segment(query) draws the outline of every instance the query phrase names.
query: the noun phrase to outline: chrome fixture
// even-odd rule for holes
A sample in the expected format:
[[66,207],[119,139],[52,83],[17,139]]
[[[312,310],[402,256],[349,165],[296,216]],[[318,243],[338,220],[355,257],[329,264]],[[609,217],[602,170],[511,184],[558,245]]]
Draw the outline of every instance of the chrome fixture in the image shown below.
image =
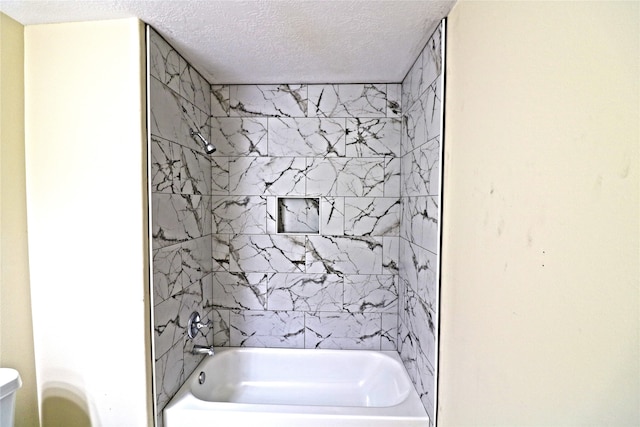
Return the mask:
[[204,384],[206,380],[206,375],[204,371],[202,371],[199,373],[198,380],[199,384]]
[[190,352],[194,355],[198,355],[203,354],[211,356],[215,355],[214,354],[214,347],[212,346],[209,347],[205,346],[198,345],[194,345],[192,351]]
[[211,325],[211,320],[206,320],[206,323],[202,323],[199,313],[194,311],[190,316],[188,322],[187,329],[188,335],[191,339],[195,338],[199,330],[204,327],[209,328]]
[[195,139],[199,139],[201,143],[202,143],[207,154],[211,154],[216,151],[216,148],[210,142],[206,140],[200,132],[194,131],[191,127],[190,130],[190,136]]

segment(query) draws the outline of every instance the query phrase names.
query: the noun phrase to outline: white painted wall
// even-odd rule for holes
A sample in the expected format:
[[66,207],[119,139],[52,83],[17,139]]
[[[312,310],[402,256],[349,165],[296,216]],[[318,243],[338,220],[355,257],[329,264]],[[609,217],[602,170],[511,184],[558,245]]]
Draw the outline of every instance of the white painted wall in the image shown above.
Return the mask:
[[37,377],[43,425],[145,426],[151,423],[150,361],[148,291],[145,112],[144,105],[144,38],[142,24],[134,19],[111,21],[25,26],[25,104],[27,199],[32,300]]
[[18,369],[23,385],[16,395],[15,418],[16,427],[37,427],[39,423],[32,325],[27,244],[26,193],[24,146],[24,26],[0,12],[0,218],[0,366]]
[[439,399],[439,426],[607,426],[640,425],[639,195],[640,97],[640,4],[636,2],[465,2],[455,5],[448,22],[445,157]]

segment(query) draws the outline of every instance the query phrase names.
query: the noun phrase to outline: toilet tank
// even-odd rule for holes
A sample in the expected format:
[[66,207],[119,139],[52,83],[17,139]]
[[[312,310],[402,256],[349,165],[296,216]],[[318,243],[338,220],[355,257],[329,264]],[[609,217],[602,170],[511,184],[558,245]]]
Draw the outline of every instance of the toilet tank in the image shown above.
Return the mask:
[[19,373],[15,369],[7,368],[0,368],[0,427],[13,427],[14,423],[15,396],[17,391],[22,385],[21,379]]

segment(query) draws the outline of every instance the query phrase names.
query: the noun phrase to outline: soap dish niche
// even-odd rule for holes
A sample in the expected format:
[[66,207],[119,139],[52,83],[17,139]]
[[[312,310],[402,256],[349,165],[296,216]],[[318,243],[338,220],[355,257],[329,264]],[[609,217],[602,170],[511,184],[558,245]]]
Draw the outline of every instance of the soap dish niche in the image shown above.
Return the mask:
[[319,234],[319,198],[297,197],[277,197],[277,232],[287,234]]

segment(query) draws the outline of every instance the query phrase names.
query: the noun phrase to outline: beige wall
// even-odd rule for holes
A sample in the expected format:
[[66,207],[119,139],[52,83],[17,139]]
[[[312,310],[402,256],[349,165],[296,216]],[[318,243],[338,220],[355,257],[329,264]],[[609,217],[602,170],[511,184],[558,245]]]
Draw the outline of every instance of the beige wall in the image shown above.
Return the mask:
[[638,2],[460,2],[451,13],[448,22],[444,212],[441,320],[439,426],[589,425],[600,426],[640,425],[639,278],[639,192],[640,14]]
[[16,396],[16,427],[30,427],[39,425],[35,370],[27,247],[26,195],[25,182],[24,135],[24,72],[23,62],[24,32],[23,26],[0,12],[0,192],[0,366],[14,368],[19,371],[23,384]]
[[151,423],[150,358],[149,333],[146,182],[146,143],[144,121],[144,37],[142,24],[134,19],[111,21],[29,26],[25,27],[25,110],[27,195],[30,263],[36,362],[43,426],[143,426]]

